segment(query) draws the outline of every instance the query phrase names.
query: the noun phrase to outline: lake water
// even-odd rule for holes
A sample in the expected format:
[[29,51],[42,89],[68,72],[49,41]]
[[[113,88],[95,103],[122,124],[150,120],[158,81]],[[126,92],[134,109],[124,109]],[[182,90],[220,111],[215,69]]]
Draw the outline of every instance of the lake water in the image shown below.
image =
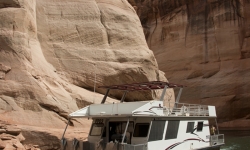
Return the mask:
[[220,134],[224,134],[225,142],[225,144],[222,148],[221,146],[221,150],[250,150],[250,130],[246,131],[221,131]]

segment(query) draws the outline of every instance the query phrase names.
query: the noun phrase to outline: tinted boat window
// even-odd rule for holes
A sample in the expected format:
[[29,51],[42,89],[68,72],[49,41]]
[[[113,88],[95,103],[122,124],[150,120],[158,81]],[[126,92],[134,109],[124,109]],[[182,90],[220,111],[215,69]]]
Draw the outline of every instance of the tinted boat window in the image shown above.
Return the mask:
[[194,129],[194,122],[188,122],[187,126],[186,133],[189,133],[193,131]]
[[177,137],[179,126],[180,121],[178,120],[170,120],[172,121],[168,121],[167,129],[165,137],[165,140],[169,139],[173,139],[177,138]]
[[203,129],[203,122],[198,122],[197,129],[197,131],[202,131]]
[[92,126],[90,133],[91,136],[100,136],[102,133],[104,126],[104,124],[102,123],[94,123]]
[[[127,123],[128,122],[122,121],[119,121],[115,122],[109,122],[109,130],[108,128],[109,136],[109,141],[116,141],[114,140],[120,141],[122,140],[121,136],[119,136],[119,134],[121,135],[124,134]],[[125,142],[130,143],[131,141],[132,133],[134,130],[134,122],[132,121],[130,121],[126,132],[125,135],[124,143]]]
[[149,128],[149,123],[137,123],[135,127],[135,128],[134,132],[133,137],[147,137]]
[[162,140],[163,138],[163,133],[166,121],[158,120],[160,121],[152,121],[152,123],[149,137],[148,141],[153,141]]

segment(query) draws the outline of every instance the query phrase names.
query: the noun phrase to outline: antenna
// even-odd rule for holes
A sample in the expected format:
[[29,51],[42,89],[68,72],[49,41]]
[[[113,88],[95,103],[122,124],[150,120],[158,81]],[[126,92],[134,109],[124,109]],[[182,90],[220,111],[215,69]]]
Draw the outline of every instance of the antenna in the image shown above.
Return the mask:
[[96,64],[94,64],[94,72],[95,76],[94,85],[94,92],[93,103],[95,103],[95,99],[96,93],[95,94],[96,90],[95,92],[96,84]]

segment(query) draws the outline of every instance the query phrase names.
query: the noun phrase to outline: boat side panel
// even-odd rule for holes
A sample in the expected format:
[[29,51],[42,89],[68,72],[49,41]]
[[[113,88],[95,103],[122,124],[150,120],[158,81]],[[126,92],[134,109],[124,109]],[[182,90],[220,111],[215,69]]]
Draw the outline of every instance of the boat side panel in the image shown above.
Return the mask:
[[[187,120],[185,121],[180,121],[179,126],[178,135],[177,133],[177,137],[178,138],[165,140],[166,133],[167,123],[166,124],[164,132],[165,132],[162,140],[156,141],[148,142],[148,150],[155,150],[156,146],[158,150],[182,150],[195,149],[203,147],[207,147],[210,145],[209,142],[209,126],[205,125],[209,122],[206,120],[199,120],[197,121]],[[204,124],[202,131],[193,130],[195,131],[192,133],[186,133],[188,122],[194,122],[194,130],[197,126],[198,122],[203,122],[203,126]]]
[[163,113],[163,102],[161,101],[151,101],[146,104],[138,108],[131,113],[134,115],[157,115],[161,116],[165,115]]
[[132,102],[130,103],[118,103],[108,104],[98,105],[100,104],[92,105],[90,106],[90,110],[89,115],[93,116],[104,115],[102,116],[109,115],[113,115],[128,114],[132,114],[132,110],[133,111],[139,107],[140,107],[148,102]]
[[[135,127],[137,123],[140,124],[146,123],[150,124],[149,127],[148,131],[147,136],[141,137],[136,137],[132,135],[131,140],[131,144],[134,145],[148,143],[148,150],[155,150],[156,146],[159,150],[170,150],[197,149],[207,147],[209,147],[210,143],[209,142],[209,134],[210,136],[208,121],[206,120],[180,120],[177,136],[177,138],[169,139],[165,140],[168,125],[169,121],[174,121],[180,119],[178,118],[171,118],[171,120],[166,120],[164,120],[168,118],[155,118],[151,117],[153,118],[130,118],[129,121],[133,122],[134,126]],[[149,133],[150,135],[151,121],[158,119],[167,121],[166,122],[163,132],[162,131],[163,136],[162,140],[154,141],[150,141],[149,143],[148,141]],[[109,122],[125,122],[129,119],[127,118],[120,118],[116,117],[118,118],[110,118],[105,121],[105,119],[104,118],[105,125],[108,129],[109,128],[108,126]],[[101,135],[99,136],[89,136],[88,139],[90,143],[95,143],[101,140],[102,139]],[[188,122],[192,122],[194,123],[192,132],[187,132],[187,130]],[[199,121],[200,122],[202,122],[202,130],[198,131],[197,129]],[[104,139],[105,143],[108,141]],[[108,134],[105,135],[108,136]]]

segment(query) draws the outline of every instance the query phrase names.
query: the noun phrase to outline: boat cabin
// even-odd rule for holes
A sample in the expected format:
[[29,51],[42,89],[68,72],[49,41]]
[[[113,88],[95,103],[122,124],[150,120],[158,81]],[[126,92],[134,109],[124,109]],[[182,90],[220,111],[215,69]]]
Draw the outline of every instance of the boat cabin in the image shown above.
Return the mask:
[[[102,104],[93,104],[79,110],[70,114],[68,118],[90,118],[93,120],[87,141],[82,141],[74,139],[71,143],[64,138],[64,133],[62,139],[62,145],[63,149],[86,150],[165,150],[187,150],[202,149],[206,150],[211,149],[220,149],[220,146],[224,144],[224,135],[218,133],[218,128],[213,130],[217,131],[211,135],[210,130],[211,125],[209,125],[211,118],[216,123],[216,114],[215,107],[204,105],[179,103],[180,95],[182,91],[183,85],[172,84],[167,82],[155,81],[151,82],[137,83],[132,84],[105,86],[99,87],[108,89],[101,103]],[[134,102],[123,102],[128,91],[156,90],[158,89],[163,89],[161,97],[159,100],[155,100]],[[181,88],[175,103],[164,104],[163,99],[167,88]],[[112,103],[106,104],[105,102],[110,90],[120,90],[125,91],[120,103]]]

